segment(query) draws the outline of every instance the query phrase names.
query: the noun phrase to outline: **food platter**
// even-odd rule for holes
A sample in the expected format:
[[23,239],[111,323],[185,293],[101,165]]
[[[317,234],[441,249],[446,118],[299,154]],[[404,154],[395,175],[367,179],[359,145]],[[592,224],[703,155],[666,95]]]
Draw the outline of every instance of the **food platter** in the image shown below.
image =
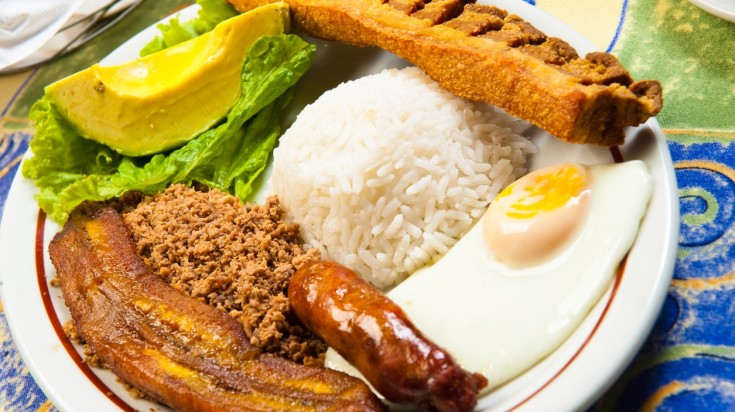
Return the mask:
[[[661,307],[673,270],[678,234],[678,200],[673,167],[662,130],[654,118],[641,126],[627,130],[627,144],[613,150],[597,147],[563,144],[539,129],[529,128],[526,133],[538,147],[529,164],[531,170],[565,161],[573,161],[589,164],[638,159],[647,163],[653,178],[654,186],[648,212],[643,221],[636,241],[621,272],[602,298],[571,337],[549,356],[517,378],[480,399],[478,410],[518,410],[580,409],[591,403],[611,385],[632,359],[649,333]],[[111,372],[88,367],[80,361],[79,348],[70,344],[60,327],[70,318],[59,289],[48,285],[54,274],[46,249],[58,226],[40,214],[33,197],[35,190],[32,182],[17,174],[9,194],[0,230],[0,283],[4,308],[14,339],[25,362],[35,379],[53,403],[61,410],[166,410],[162,406],[132,398]],[[291,123],[301,108],[341,82],[377,72],[384,68],[406,66],[405,62],[388,53],[375,49],[361,49],[329,42],[308,39],[318,45],[317,58],[312,68],[300,82],[285,123]],[[509,1],[485,1],[520,15],[544,32],[565,39],[583,53],[593,50],[593,46],[570,28],[526,3]],[[152,27],[132,38],[104,60],[101,64],[115,64],[134,59],[143,45],[158,32]],[[267,174],[252,200],[261,201],[269,190]],[[183,21],[196,14],[196,5],[179,12]]]

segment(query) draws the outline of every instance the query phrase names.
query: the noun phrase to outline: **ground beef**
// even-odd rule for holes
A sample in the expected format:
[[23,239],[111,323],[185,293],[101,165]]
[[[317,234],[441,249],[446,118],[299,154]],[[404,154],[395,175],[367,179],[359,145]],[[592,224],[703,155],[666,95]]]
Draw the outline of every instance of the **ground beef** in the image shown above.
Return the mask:
[[243,205],[237,198],[217,190],[195,189],[180,185],[173,185],[164,192],[154,196],[145,197],[133,208],[123,208],[123,216],[137,245],[137,252],[149,266],[175,288],[228,313],[241,323],[252,343],[265,351],[301,363],[313,365],[322,363],[326,345],[298,322],[288,303],[287,288],[292,274],[306,261],[320,258],[317,249],[304,250],[299,234],[298,224],[281,221],[282,212],[277,197],[268,198],[264,205]]

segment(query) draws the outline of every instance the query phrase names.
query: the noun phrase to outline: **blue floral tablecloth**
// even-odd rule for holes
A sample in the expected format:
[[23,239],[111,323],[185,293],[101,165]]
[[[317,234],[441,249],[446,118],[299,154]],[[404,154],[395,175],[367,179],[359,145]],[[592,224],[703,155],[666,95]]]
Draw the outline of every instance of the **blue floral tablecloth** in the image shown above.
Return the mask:
[[[735,410],[735,173],[735,24],[710,15],[684,0],[607,0],[603,1],[539,0],[527,1],[564,21],[605,50],[616,54],[636,79],[653,78],[661,82],[664,89],[664,107],[658,118],[666,135],[678,182],[681,213],[679,248],[674,277],[660,317],[642,350],[624,374],[591,409],[596,410]],[[147,0],[120,23],[83,48],[64,58],[39,69],[0,78],[0,214],[12,181],[33,130],[27,116],[30,106],[41,94],[43,86],[96,62],[134,34],[189,2],[172,0],[161,1]],[[0,300],[0,411],[55,410],[28,372],[12,340]]]

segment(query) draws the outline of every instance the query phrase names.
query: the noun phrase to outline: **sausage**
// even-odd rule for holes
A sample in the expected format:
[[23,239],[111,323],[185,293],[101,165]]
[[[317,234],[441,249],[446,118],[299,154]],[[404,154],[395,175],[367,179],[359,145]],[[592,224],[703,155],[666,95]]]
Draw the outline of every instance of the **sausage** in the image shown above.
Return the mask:
[[325,261],[313,261],[305,264],[293,275],[288,290],[289,300],[294,312],[301,321],[361,372],[377,391],[390,401],[413,403],[426,410],[453,411],[472,410],[476,404],[478,391],[487,385],[487,379],[480,374],[467,372],[458,365],[447,352],[422,335],[398,306],[379,290],[371,285],[350,269],[333,262]]

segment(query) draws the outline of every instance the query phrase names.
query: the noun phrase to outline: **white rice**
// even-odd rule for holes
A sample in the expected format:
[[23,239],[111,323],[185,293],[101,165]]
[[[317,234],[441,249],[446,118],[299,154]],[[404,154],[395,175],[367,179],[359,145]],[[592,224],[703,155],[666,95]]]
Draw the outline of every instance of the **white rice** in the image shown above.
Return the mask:
[[476,222],[499,191],[525,172],[526,155],[535,149],[528,141],[517,134],[527,125],[487,105],[463,100],[442,89],[415,67],[401,70],[394,69],[345,83],[326,93],[302,111],[290,129],[281,137],[279,146],[275,151],[271,184],[287,213],[300,224],[304,240],[321,250],[322,256],[350,267],[376,286],[384,289],[395,285],[411,273],[442,255]]

